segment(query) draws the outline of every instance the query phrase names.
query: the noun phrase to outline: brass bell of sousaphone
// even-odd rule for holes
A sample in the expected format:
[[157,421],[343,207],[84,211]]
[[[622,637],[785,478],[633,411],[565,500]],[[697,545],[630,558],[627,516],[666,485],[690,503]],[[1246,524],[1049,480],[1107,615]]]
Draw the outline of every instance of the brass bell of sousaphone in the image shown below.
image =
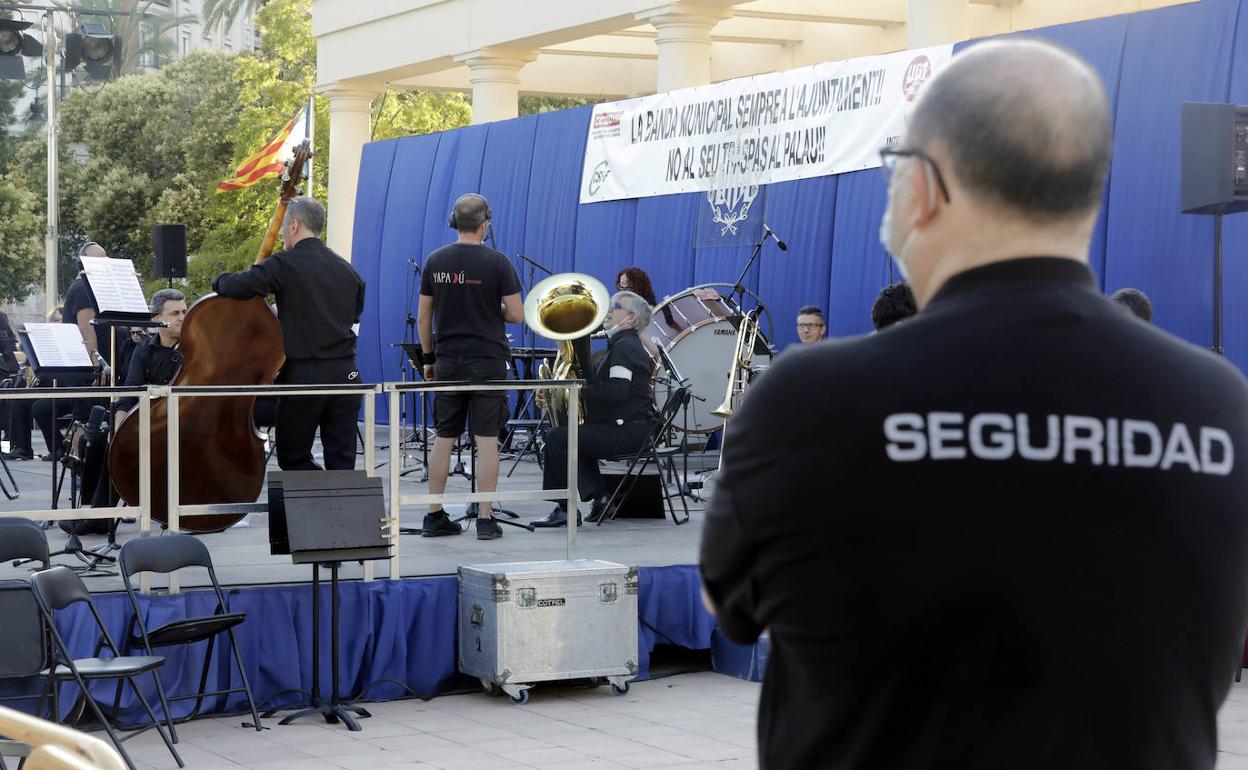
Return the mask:
[[[544,360],[538,370],[539,379],[583,379],[588,360],[588,336],[601,325],[609,310],[610,295],[604,284],[590,275],[570,272],[549,276],[533,287],[524,300],[525,322],[538,334],[555,342],[558,350],[553,366]],[[540,390],[545,403],[545,407],[553,425],[559,425],[566,414],[566,390],[553,388]],[[584,405],[581,400],[579,423],[584,421]]]

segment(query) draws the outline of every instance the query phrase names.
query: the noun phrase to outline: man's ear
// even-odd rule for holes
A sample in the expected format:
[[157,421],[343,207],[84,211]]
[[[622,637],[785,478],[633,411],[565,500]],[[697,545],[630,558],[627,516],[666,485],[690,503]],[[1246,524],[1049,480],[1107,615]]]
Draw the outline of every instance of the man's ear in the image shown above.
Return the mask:
[[943,200],[934,170],[931,164],[915,157],[913,162],[918,166],[907,181],[911,186],[911,193],[916,204],[912,209],[911,225],[916,227],[924,225],[933,219],[939,211]]

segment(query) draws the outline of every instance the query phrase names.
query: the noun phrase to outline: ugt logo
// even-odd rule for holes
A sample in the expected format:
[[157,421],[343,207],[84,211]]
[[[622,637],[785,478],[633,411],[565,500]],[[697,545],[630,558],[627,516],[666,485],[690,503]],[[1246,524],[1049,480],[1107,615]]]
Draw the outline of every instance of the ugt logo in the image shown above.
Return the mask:
[[604,160],[597,164],[591,175],[587,185],[587,192],[590,197],[596,196],[604,182],[611,173],[608,161]]
[[745,184],[708,191],[707,198],[713,213],[713,222],[722,225],[720,236],[730,233],[737,235],[737,223],[747,220],[749,210],[757,195],[759,187],[757,184]]
[[926,55],[919,55],[912,60],[904,73],[902,86],[904,95],[907,101],[913,101],[924,82],[932,76],[933,65]]

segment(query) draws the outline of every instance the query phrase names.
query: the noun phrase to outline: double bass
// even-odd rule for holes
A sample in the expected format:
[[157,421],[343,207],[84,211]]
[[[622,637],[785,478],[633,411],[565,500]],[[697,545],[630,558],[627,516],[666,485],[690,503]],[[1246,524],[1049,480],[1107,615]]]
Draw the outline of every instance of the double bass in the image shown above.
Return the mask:
[[[240,396],[182,396],[178,398],[179,430],[179,498],[182,505],[249,503],[258,499],[265,479],[264,439],[254,424],[255,395]],[[182,364],[171,384],[175,386],[235,386],[272,384],[285,359],[283,337],[276,315],[261,296],[239,301],[209,293],[194,303],[183,322],[180,344]],[[111,479],[119,495],[130,505],[139,505],[139,406],[134,407],[118,423],[109,452],[108,463]],[[151,519],[167,525],[167,400],[162,398],[151,403]],[[282,177],[279,201],[254,264],[262,263],[272,253],[290,200],[298,195],[302,174],[311,153],[307,140],[297,148]],[[243,518],[244,513],[195,516],[179,520],[179,530],[199,534],[223,531]]]

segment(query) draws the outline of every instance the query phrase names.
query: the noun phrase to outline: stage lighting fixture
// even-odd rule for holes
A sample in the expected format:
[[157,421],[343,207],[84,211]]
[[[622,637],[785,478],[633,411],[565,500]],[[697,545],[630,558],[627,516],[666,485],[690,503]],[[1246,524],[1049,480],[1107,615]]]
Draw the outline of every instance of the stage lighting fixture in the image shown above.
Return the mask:
[[34,38],[23,31],[31,26],[31,22],[8,19],[0,19],[0,79],[11,80],[23,80],[25,72],[22,56],[38,56],[42,54],[42,45]]
[[110,34],[104,24],[85,22],[80,25],[78,31],[66,35],[65,52],[65,68],[70,71],[82,64],[90,77],[96,80],[107,80],[120,70],[121,46],[121,39]]

